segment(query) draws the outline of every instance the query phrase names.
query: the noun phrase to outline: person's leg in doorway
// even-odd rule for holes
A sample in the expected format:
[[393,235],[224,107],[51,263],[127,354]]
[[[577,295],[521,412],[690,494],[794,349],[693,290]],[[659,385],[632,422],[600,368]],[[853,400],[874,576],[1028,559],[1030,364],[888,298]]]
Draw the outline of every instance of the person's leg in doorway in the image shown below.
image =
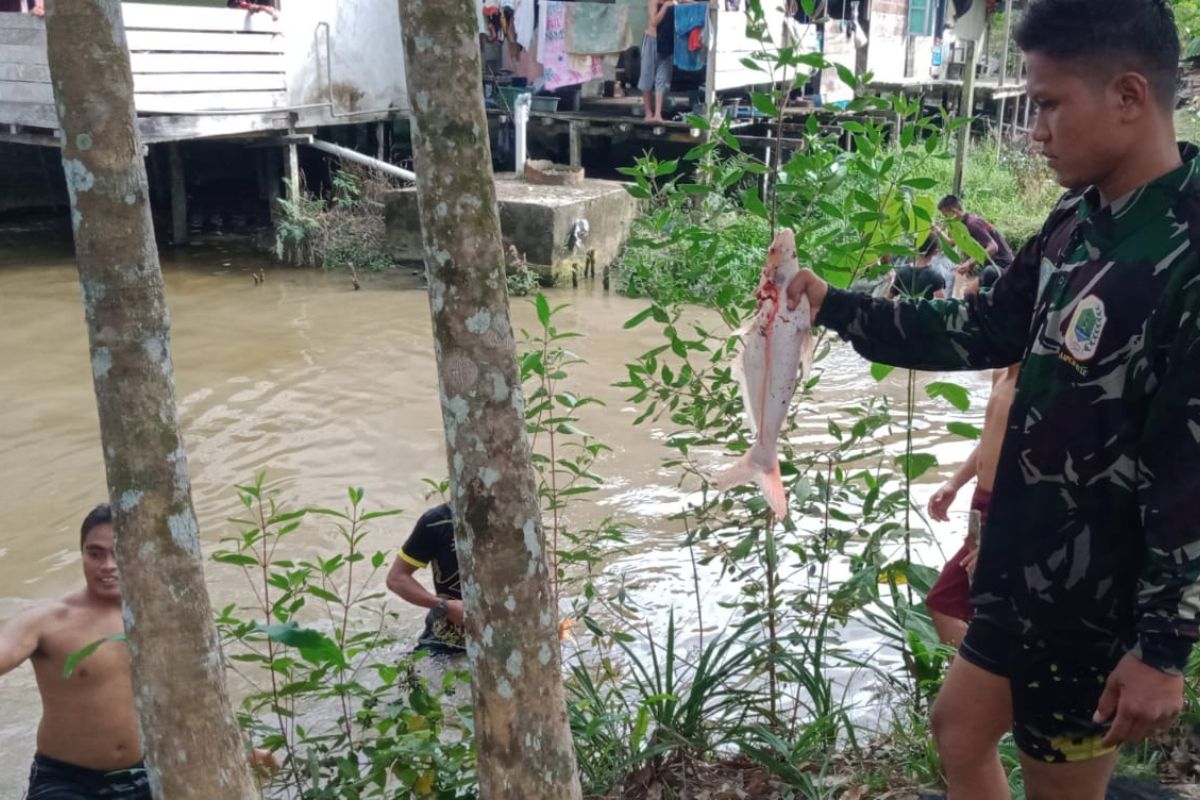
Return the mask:
[[640,54],[640,65],[638,87],[642,93],[644,117],[645,121],[653,121],[655,114],[653,103],[657,80],[658,61],[657,48],[657,41],[654,36],[647,34],[644,38]]
[[965,658],[956,658],[951,665],[948,675],[932,710],[933,733],[946,777],[948,790],[948,800],[1011,800],[1007,779],[999,757],[998,743],[1012,725],[1012,706],[1009,679],[985,670]]
[[665,95],[669,90],[673,72],[673,57],[669,55],[658,59],[655,76],[656,102],[653,121],[661,122],[665,120],[663,114],[664,109]]

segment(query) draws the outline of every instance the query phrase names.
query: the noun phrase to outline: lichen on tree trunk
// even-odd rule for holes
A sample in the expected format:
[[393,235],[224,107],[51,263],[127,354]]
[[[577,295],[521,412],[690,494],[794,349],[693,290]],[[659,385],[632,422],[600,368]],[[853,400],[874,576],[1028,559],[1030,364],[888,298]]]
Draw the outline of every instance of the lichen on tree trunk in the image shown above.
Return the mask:
[[258,797],[226,691],[223,665],[205,582],[184,447],[177,425],[168,317],[150,213],[146,174],[136,127],[130,61],[118,0],[48,0],[46,20],[50,72],[63,137],[62,159],[70,196],[73,228],[110,499],[113,506],[125,624],[133,669],[134,691],[151,788],[158,800],[247,800]]
[[556,609],[553,599],[506,292],[504,257],[491,167],[475,12],[470,0],[399,0],[410,102],[417,183],[466,617],[481,797],[577,800],[581,793],[564,701]]

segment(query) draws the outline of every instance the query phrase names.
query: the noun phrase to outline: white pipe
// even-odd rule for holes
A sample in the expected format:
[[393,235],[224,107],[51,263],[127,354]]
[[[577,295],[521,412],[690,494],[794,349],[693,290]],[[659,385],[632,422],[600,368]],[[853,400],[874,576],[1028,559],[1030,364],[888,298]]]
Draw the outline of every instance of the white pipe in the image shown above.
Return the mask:
[[373,168],[388,175],[412,182],[416,181],[416,174],[375,158],[338,145],[314,138],[309,144],[311,147],[347,160],[356,162]]
[[522,93],[515,99],[514,110],[515,144],[515,171],[518,176],[523,176],[527,155],[527,126],[530,114],[532,96],[528,93]]

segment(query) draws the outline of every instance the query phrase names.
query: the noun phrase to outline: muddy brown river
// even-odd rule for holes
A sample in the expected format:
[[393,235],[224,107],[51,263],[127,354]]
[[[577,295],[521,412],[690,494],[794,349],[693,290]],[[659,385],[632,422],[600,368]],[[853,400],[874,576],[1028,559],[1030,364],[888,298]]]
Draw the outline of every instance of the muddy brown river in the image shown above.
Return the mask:
[[[239,511],[233,487],[263,470],[283,501],[342,507],[347,485],[363,485],[370,506],[405,509],[376,530],[374,547],[397,548],[427,502],[422,479],[444,477],[446,467],[427,299],[419,278],[408,272],[367,277],[362,291],[354,291],[345,275],[275,269],[264,257],[219,241],[163,254],[179,403],[197,512],[207,553],[235,529],[225,520]],[[0,510],[0,622],[32,602],[79,587],[78,525],[86,510],[106,497],[88,353],[76,274],[69,247],[43,234],[0,236]],[[565,387],[608,404],[585,415],[584,426],[614,448],[597,468],[607,481],[597,497],[572,509],[576,523],[611,515],[631,525],[629,551],[608,563],[608,574],[623,577],[650,615],[675,601],[693,609],[691,561],[679,547],[680,531],[665,519],[686,499],[673,473],[660,467],[665,427],[631,425],[636,413],[613,382],[623,379],[625,362],[660,342],[652,325],[626,332],[621,324],[645,305],[590,285],[552,291],[552,303],[570,303],[557,324],[585,335],[573,347],[590,365],[576,369]],[[25,665],[0,681],[0,800],[21,798],[40,708],[31,669]],[[941,475],[928,475],[918,491],[922,501],[969,451],[971,445],[946,433],[945,421],[962,418],[978,423],[988,384],[985,375],[960,375],[972,391],[973,411],[961,416],[919,393],[917,446],[939,456]],[[843,346],[829,356],[809,415],[814,436],[826,430],[825,415],[878,389],[862,361]],[[208,574],[214,604],[246,600],[240,573],[209,563]],[[965,521],[966,489],[951,523],[934,530],[946,553],[956,549]],[[713,572],[702,576],[703,603],[709,608],[736,591]],[[300,532],[295,546],[331,552],[331,540],[315,525]],[[868,651],[879,644],[868,631],[850,629],[847,644]],[[534,324],[532,305],[514,299],[515,327]],[[895,372],[882,387],[900,404],[904,394],[903,376]],[[420,618],[413,613],[399,635],[415,634]],[[266,283],[256,287],[249,274],[264,266]],[[930,564],[939,558],[936,545],[922,549]]]

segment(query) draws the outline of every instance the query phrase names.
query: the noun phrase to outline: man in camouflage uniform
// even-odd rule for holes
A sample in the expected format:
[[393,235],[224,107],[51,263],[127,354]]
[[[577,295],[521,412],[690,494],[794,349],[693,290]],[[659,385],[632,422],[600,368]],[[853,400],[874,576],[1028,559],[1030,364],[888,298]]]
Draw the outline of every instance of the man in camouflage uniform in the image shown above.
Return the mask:
[[976,612],[933,712],[933,725],[952,800],[1008,798],[1008,785],[994,747],[1011,724],[1020,751],[1030,800],[1102,799],[1120,743],[1138,741],[1170,723],[1182,707],[1182,671],[1196,638],[1200,604],[1200,327],[1200,170],[1193,148],[1176,146],[1172,114],[1179,48],[1173,17],[1164,0],[1034,0],[1016,33],[1029,68],[1029,92],[1040,109],[1033,135],[1067,193],[992,292],[960,301],[883,301],[833,289],[806,269],[788,289],[792,304],[807,294],[820,324],[836,330],[868,359],[910,368],[940,370],[1021,367],[998,468],[992,512],[985,528],[972,599]]

